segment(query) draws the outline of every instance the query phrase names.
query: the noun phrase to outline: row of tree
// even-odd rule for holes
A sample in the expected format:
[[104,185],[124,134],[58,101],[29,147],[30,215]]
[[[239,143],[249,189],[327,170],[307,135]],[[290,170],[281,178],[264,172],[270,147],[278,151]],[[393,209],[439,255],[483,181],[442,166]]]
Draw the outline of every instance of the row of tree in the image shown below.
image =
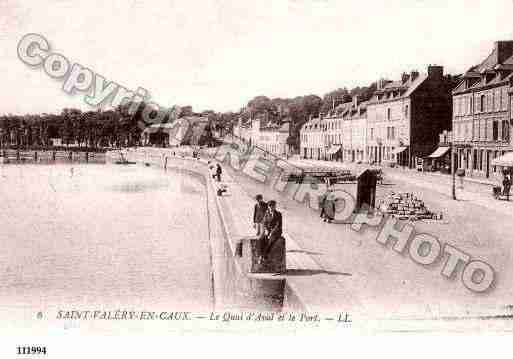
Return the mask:
[[54,139],[66,146],[74,145],[80,148],[85,147],[92,149],[106,147],[120,147],[126,145],[134,145],[138,143],[140,135],[140,130],[134,120],[134,116],[128,116],[123,113],[124,108],[103,111],[82,111],[77,109],[67,108],[63,109],[60,114],[51,114],[9,115],[0,116],[0,145],[4,148],[8,147],[23,148],[48,148],[54,145]]
[[[78,109],[68,108],[63,109],[60,114],[48,114],[6,115],[0,116],[0,148],[44,148],[55,147],[56,142],[61,144],[58,146],[74,146],[80,149],[85,148],[91,149],[114,148],[141,145],[141,134],[145,127],[156,122],[166,123],[184,116],[195,115],[192,111],[192,107],[188,106],[180,107],[176,106],[169,109],[160,109],[164,113],[160,114],[155,110],[143,114],[146,103],[135,104],[127,103],[114,109],[91,111],[82,111]],[[212,110],[202,114],[214,120],[217,116]]]

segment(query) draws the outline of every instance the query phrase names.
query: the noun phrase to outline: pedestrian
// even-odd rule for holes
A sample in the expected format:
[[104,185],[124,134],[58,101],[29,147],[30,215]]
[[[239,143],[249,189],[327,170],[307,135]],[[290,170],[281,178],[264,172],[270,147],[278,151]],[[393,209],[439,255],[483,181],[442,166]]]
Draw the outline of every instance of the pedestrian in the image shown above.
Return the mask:
[[510,192],[511,182],[508,172],[504,171],[503,174],[504,178],[503,179],[503,195],[505,195],[507,200],[509,201],[509,196]]
[[321,211],[320,212],[320,217],[322,221],[326,221],[325,213],[326,201],[328,195],[328,191],[327,191],[320,196],[319,197],[319,206]]
[[263,200],[263,196],[261,194],[257,194],[255,197],[256,202],[257,202],[254,207],[253,219],[254,227],[257,231],[256,235],[260,237],[264,232],[264,222],[263,224],[265,213],[266,215],[267,207],[267,203]]
[[264,222],[265,234],[262,239],[265,239],[261,243],[262,247],[261,248],[261,260],[265,261],[273,246],[282,236],[282,216],[281,212],[277,211],[276,206],[276,201],[272,200],[268,202],[266,215],[264,217]]
[[221,182],[222,169],[219,163],[216,166],[216,171],[217,181],[220,182]]
[[329,189],[325,201],[324,213],[325,219],[326,222],[330,223],[334,220],[335,214],[335,205],[336,197],[334,194],[332,189]]

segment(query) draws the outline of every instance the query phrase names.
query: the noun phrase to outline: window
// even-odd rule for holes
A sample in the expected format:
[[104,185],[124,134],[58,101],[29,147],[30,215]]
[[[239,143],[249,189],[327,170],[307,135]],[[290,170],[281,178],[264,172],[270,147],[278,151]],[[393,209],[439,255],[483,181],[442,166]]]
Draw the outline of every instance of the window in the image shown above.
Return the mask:
[[407,105],[405,105],[405,109],[404,112],[405,118],[408,118],[409,114],[409,106]]
[[469,114],[472,114],[473,110],[473,96],[469,97]]
[[371,128],[370,131],[370,138],[373,139],[374,139],[374,128]]
[[492,137],[493,141],[498,141],[498,121],[493,121]]
[[508,142],[509,142],[509,125],[507,120],[503,120],[502,123],[502,140]]
[[391,118],[391,110],[389,107],[387,110],[387,119],[390,120]]
[[485,96],[484,94],[480,96],[480,106],[479,110],[480,112],[484,112],[485,110]]

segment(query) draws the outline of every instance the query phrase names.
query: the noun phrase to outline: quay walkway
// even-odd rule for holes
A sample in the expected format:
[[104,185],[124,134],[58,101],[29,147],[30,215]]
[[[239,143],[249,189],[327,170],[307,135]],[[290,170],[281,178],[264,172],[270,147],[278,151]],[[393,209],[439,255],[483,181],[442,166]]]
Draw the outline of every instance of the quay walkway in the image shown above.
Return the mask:
[[[228,194],[219,198],[220,208],[231,231],[230,237],[237,238],[253,235],[254,231],[251,221],[255,195],[261,193],[265,200],[276,199],[284,220],[284,236],[286,240],[287,270],[282,276],[287,280],[283,311],[306,311],[312,313],[325,313],[325,317],[335,318],[338,313],[349,313],[354,323],[372,323],[383,328],[383,319],[389,319],[387,327],[403,326],[397,320],[413,320],[413,327],[429,321],[441,326],[440,318],[464,318],[467,326],[475,318],[505,314],[513,296],[503,286],[485,295],[473,293],[464,287],[460,280],[450,280],[440,275],[440,268],[426,268],[415,263],[407,255],[401,255],[376,241],[380,228],[370,228],[357,232],[352,228],[351,223],[330,224],[320,221],[318,213],[293,199],[277,193],[273,188],[245,176],[228,165],[223,164],[222,182],[228,186]],[[487,241],[479,244],[474,240],[460,248],[488,260],[508,251],[509,241]],[[421,229],[434,230],[441,240],[451,242],[450,235],[459,224],[451,219],[451,225],[423,223]],[[152,152],[157,156],[182,158],[175,149],[142,148],[136,151]],[[507,259],[501,257],[494,262],[503,276],[513,271]],[[199,162],[206,165],[208,161],[216,162],[204,155],[204,159],[198,160],[185,155],[183,163]],[[444,197],[435,192],[428,192],[433,201],[445,201]],[[464,215],[473,214],[467,208],[470,204],[464,202],[459,204]]]
[[[286,241],[286,265],[287,271],[277,276],[286,280],[283,308],[284,311],[299,311],[311,313],[328,313],[332,316],[339,312],[346,312],[355,307],[355,299],[353,295],[345,286],[346,276],[342,278],[335,278],[334,272],[326,271],[312,256],[308,251],[301,247],[291,234],[287,230],[285,225],[283,236]],[[226,167],[223,167],[222,183],[228,186],[228,193],[218,198],[222,219],[231,247],[235,248],[236,239],[255,235],[252,222],[252,213],[254,205],[254,194],[250,193],[242,187]],[[160,158],[162,164],[166,163],[170,166],[174,166],[178,163],[182,163],[187,167],[192,167],[201,162],[207,168],[209,158],[194,159],[187,155],[182,155],[175,150],[152,148],[140,148],[138,149],[129,149],[125,154],[126,158],[130,160],[147,157]]]

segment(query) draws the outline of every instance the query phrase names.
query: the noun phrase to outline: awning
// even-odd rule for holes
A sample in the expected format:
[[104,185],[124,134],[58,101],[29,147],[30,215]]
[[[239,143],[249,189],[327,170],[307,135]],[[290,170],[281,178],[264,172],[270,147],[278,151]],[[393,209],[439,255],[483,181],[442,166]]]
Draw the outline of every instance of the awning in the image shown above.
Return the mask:
[[333,145],[327,152],[327,154],[334,154],[338,152],[341,148],[341,146]]
[[393,154],[398,154],[406,150],[409,147],[405,147],[403,146],[401,147],[397,147],[397,148],[393,150]]
[[438,147],[432,154],[427,157],[430,158],[438,158],[446,154],[450,149],[450,147]]
[[508,152],[503,155],[492,160],[492,162],[491,162],[493,166],[512,167],[513,167],[513,152]]

